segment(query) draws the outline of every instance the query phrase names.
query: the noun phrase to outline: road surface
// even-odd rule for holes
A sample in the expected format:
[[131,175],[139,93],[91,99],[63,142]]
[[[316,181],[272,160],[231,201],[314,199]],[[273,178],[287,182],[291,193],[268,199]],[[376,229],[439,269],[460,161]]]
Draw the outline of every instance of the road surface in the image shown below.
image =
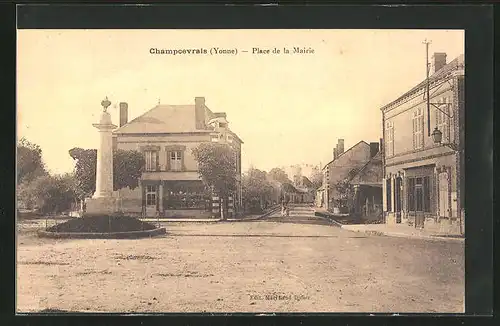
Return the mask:
[[292,208],[289,217],[281,217],[278,212],[261,221],[211,223],[166,223],[168,234],[161,237],[138,240],[62,240],[40,239],[33,236],[33,231],[25,228],[18,233],[18,263],[17,302],[18,312],[57,309],[67,311],[132,312],[397,312],[464,312],[464,246],[459,243],[360,235],[334,226],[328,221],[314,216],[312,209],[302,206]]

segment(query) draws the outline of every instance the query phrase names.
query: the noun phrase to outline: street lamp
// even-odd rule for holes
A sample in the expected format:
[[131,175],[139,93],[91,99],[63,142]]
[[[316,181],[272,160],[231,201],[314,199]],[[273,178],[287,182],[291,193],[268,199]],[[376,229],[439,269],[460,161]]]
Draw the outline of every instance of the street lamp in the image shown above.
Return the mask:
[[[454,143],[442,143],[442,132],[436,126],[431,135],[435,144],[440,144],[440,145],[448,147],[455,151],[459,151],[459,147]],[[447,116],[447,118],[451,120],[453,116],[446,112],[442,110],[439,106],[445,104],[443,105],[451,106],[451,103],[428,103],[433,106],[439,111]]]

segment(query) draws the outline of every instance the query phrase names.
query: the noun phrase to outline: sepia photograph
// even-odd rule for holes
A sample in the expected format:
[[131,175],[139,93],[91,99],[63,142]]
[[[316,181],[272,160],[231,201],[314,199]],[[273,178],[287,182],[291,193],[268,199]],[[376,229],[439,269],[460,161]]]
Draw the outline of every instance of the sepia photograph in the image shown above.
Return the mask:
[[17,119],[16,310],[17,314],[51,312],[74,313],[465,313],[465,30],[377,29],[17,29]]

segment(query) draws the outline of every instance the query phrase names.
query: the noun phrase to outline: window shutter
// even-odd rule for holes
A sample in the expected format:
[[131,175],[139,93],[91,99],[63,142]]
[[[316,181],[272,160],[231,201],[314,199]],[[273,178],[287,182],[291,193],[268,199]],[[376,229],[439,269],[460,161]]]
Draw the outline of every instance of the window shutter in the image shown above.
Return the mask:
[[382,186],[383,184],[383,197],[382,195],[383,203],[383,211],[386,212],[387,212],[387,179],[383,179]]
[[171,153],[170,151],[166,151],[166,171],[170,171],[170,165]]
[[184,171],[186,170],[185,163],[185,151],[180,150],[179,152],[181,155],[181,170]]
[[158,171],[160,170],[159,161],[159,151],[155,151],[155,155],[156,157],[155,162],[156,160],[156,164],[155,168],[157,172]]

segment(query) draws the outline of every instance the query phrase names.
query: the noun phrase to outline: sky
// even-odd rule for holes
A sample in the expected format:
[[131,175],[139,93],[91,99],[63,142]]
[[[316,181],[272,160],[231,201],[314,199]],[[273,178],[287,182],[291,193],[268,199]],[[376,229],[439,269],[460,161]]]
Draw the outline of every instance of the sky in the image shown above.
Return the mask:
[[[428,53],[447,52],[448,62],[464,52],[464,32],[458,30],[17,30],[17,135],[41,146],[46,167],[53,173],[71,172],[75,165],[68,152],[72,147],[97,148],[99,140],[97,130],[93,127],[102,109],[100,103],[107,96],[112,103],[110,110],[114,124],[118,124],[118,102],[128,102],[130,121],[158,104],[194,104],[195,96],[205,97],[207,106],[214,112],[226,112],[230,127],[244,142],[242,149],[242,167],[244,171],[251,166],[268,171],[274,167],[301,164],[323,165],[332,160],[332,153],[338,138],[344,139],[346,150],[361,140],[369,142],[378,141],[382,136],[381,113],[379,109],[425,79],[425,39],[432,40]],[[214,47],[237,50],[237,55],[152,55],[150,48],[167,49],[205,48],[209,51]],[[314,48],[314,54],[283,54],[283,48]],[[253,47],[264,49],[280,49],[280,54],[252,54]]]

